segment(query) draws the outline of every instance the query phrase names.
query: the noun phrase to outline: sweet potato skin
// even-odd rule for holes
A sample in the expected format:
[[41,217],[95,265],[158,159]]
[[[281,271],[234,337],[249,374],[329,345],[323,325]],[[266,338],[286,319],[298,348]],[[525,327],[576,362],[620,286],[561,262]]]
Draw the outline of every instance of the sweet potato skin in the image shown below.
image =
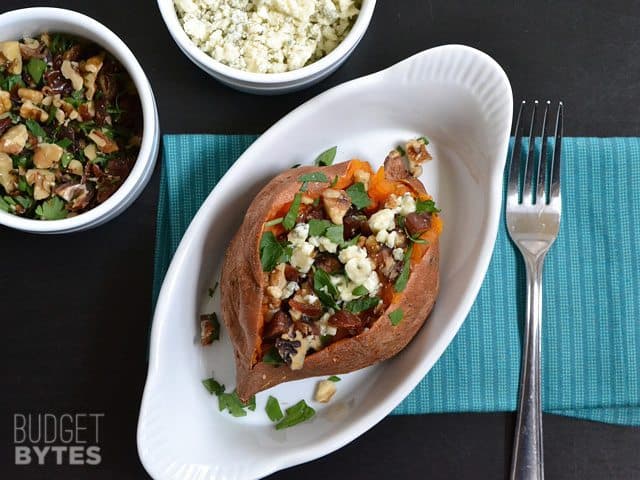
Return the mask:
[[[301,370],[291,370],[287,365],[273,366],[258,361],[257,352],[261,340],[263,288],[263,274],[259,254],[259,246],[264,224],[278,207],[291,201],[302,184],[297,180],[303,174],[321,171],[330,179],[336,175],[341,176],[347,172],[348,161],[327,167],[302,167],[285,171],[274,178],[258,193],[248,210],[242,224],[229,246],[225,255],[220,283],[222,316],[234,346],[238,395],[244,402],[254,394],[283,382],[315,376],[322,376],[345,373],[366,367],[394,356],[406,346],[425,322],[432,309],[439,290],[439,246],[437,240],[431,243],[420,261],[412,265],[411,274],[405,290],[398,296],[398,301],[391,305],[387,309],[371,328],[354,337],[342,339],[307,357]],[[401,307],[404,319],[396,326],[392,326],[388,314]],[[311,193],[327,188],[327,183],[308,183],[308,189]],[[420,193],[425,193],[423,185],[416,181],[412,186]]]

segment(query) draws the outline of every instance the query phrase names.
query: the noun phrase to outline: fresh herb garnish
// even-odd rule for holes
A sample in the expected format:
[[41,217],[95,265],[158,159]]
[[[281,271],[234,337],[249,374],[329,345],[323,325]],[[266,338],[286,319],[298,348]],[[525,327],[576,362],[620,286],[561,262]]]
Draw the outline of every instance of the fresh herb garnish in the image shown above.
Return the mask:
[[369,293],[368,289],[362,285],[358,285],[352,292],[352,295],[359,297],[365,295]]
[[371,309],[377,306],[380,300],[377,296],[371,297],[367,296],[348,302],[344,307],[344,309],[350,312],[355,314],[363,312]]
[[269,418],[272,422],[276,422],[282,419],[284,416],[279,403],[277,399],[273,396],[269,396],[265,406],[265,410]]
[[[66,97],[65,100],[66,102],[71,104],[75,108],[77,109],[83,101],[84,99],[84,93],[83,89],[79,89],[79,90],[74,91],[70,97]],[[103,129],[104,133],[107,134],[107,133],[108,132]],[[111,130],[107,131],[111,132]]]
[[312,407],[308,406],[304,400],[302,400],[286,410],[286,414],[282,420],[276,425],[276,430],[279,430],[291,427],[310,419],[315,415],[315,411]]
[[352,246],[357,244],[359,239],[360,239],[360,235],[358,234],[353,238],[347,241],[344,241],[342,245],[343,248],[348,248],[346,247]]
[[31,58],[27,64],[26,69],[36,85],[39,84],[43,74],[46,69],[46,62],[39,58]]
[[282,222],[283,225],[286,230],[291,230],[295,226],[301,202],[302,194],[298,192],[295,195],[292,203],[289,209]]
[[8,75],[2,83],[2,89],[9,92],[16,86],[20,87],[24,87],[25,85],[22,79],[21,75]]
[[302,175],[298,179],[299,182],[309,182],[328,183],[329,181],[327,177],[324,173],[320,172],[314,172]]
[[[0,210],[2,210],[6,212],[10,212],[11,208],[9,204],[6,202],[4,198],[0,197]],[[9,196],[8,198],[10,198]]]
[[344,229],[343,225],[330,225],[327,229],[324,235],[332,242],[339,245],[343,245],[344,241]]
[[50,35],[50,49],[51,53],[56,54],[63,53],[70,48],[73,44],[73,40],[69,37],[63,34],[56,33]]
[[396,149],[402,157],[403,156],[406,154],[406,153],[403,147],[399,145],[396,148]]
[[313,280],[313,285],[314,291],[320,300],[322,304],[329,308],[337,309],[336,301],[335,300],[339,295],[336,286],[332,284],[330,275],[325,271],[319,268],[314,271]]
[[351,199],[352,203],[356,206],[357,209],[361,209],[370,206],[371,200],[366,191],[364,187],[364,184],[360,182],[356,182],[345,190]]
[[403,261],[403,265],[402,270],[396,281],[394,285],[394,289],[396,292],[400,292],[404,291],[408,281],[410,272],[410,263],[413,246],[414,245],[410,244],[405,252]]
[[425,145],[429,145],[429,141],[427,137],[423,136],[421,137],[419,137],[418,140],[419,141],[425,144]]
[[430,200],[418,200],[416,203],[416,213],[426,213],[424,212],[433,213],[439,213],[441,210],[437,208],[434,201],[429,199]]
[[46,138],[46,133],[39,124],[35,121],[31,119],[27,119],[25,123],[29,131],[35,136],[43,139]]
[[327,378],[329,379],[326,379],[335,383],[341,381],[340,377],[333,375]]
[[216,381],[214,378],[202,379],[202,383],[207,390],[210,394],[218,396],[225,392],[225,386]]
[[310,219],[308,223],[309,225],[309,236],[322,236],[327,230],[331,226],[331,222],[327,220],[321,219]]
[[332,165],[336,155],[337,149],[337,145],[320,154],[316,159],[314,163],[318,166],[327,166]]
[[403,318],[403,313],[402,309],[398,308],[398,309],[394,311],[389,314],[390,321],[393,326],[397,326],[401,321]]
[[428,243],[427,240],[420,238],[421,233],[418,233],[413,236],[408,235],[408,239],[409,238],[411,242],[418,244],[426,244]]
[[67,152],[64,152],[60,158],[60,162],[63,168],[67,168],[71,160],[73,160],[73,155]]
[[260,243],[260,255],[263,271],[267,272],[271,272],[286,254],[284,247],[278,242],[273,232],[269,231],[263,233]]
[[246,404],[245,403],[247,409],[251,411],[255,411],[256,407],[256,402],[255,395],[253,395]]
[[273,365],[280,365],[285,363],[275,346],[269,349],[264,355],[262,359],[262,363]]
[[339,178],[338,175],[335,175],[334,179],[331,182],[330,186],[331,188],[335,187],[338,182]]
[[218,406],[220,411],[227,409],[230,414],[235,417],[242,417],[247,415],[245,409],[246,405],[241,402],[235,390],[231,393],[222,393],[218,395]]
[[66,218],[69,212],[65,208],[64,201],[58,197],[54,197],[44,202],[36,208],[35,212],[41,219],[48,220],[56,220]]
[[283,222],[283,217],[279,217],[272,220],[265,222],[264,226],[267,227],[269,227],[274,226]]
[[63,149],[67,149],[70,146],[72,145],[72,141],[68,138],[65,137],[55,143]]
[[33,200],[30,198],[28,198],[20,195],[13,198],[26,210],[30,208],[33,204]]

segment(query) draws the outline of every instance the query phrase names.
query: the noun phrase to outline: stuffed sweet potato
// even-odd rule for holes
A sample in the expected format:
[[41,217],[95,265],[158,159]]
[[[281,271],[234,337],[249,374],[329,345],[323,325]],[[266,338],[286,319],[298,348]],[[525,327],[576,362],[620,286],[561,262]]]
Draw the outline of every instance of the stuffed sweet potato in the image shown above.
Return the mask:
[[407,143],[405,152],[392,151],[378,171],[374,173],[367,162],[356,160],[324,167],[300,167],[283,172],[267,184],[255,198],[225,255],[221,280],[222,316],[235,349],[238,395],[243,401],[258,392],[283,382],[309,377],[350,372],[392,357],[405,347],[424,323],[434,304],[439,289],[439,258],[438,239],[442,226],[434,202],[416,177],[422,170],[421,163],[430,158],[424,141],[415,140]]

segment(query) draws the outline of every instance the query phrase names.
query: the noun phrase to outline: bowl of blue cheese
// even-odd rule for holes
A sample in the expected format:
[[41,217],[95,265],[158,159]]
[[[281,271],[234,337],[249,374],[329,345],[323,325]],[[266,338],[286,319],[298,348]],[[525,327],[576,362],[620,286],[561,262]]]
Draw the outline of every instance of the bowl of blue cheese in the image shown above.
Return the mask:
[[320,81],[335,71],[351,54],[367,30],[375,5],[375,0],[158,0],[161,13],[170,33],[183,53],[200,68],[223,83],[242,91],[259,94],[279,94],[298,90]]

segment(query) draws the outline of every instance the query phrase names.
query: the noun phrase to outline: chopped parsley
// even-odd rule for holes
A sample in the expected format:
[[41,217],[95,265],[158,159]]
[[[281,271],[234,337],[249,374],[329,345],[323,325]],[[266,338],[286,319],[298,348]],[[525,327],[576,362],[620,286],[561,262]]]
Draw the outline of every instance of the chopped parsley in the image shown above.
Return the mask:
[[301,202],[302,194],[298,192],[295,195],[292,203],[289,209],[282,222],[283,225],[286,230],[291,230],[295,226],[297,217],[299,212]]
[[330,225],[327,229],[324,235],[332,242],[341,246],[343,245],[344,241],[344,230],[343,225]]
[[331,281],[330,275],[325,271],[319,268],[314,271],[313,280],[313,288],[315,293],[318,297],[322,304],[329,308],[338,309],[335,299],[339,297],[339,293],[335,285]]
[[369,293],[368,289],[362,285],[360,285],[353,289],[352,294],[357,297],[365,295]]
[[286,257],[286,250],[277,240],[273,232],[268,231],[263,233],[260,243],[260,257],[263,271],[270,272]]
[[364,184],[360,182],[357,182],[352,185],[346,189],[346,191],[355,207],[358,209],[362,209],[371,206],[371,199],[368,195],[364,187]]
[[310,419],[315,415],[315,411],[312,407],[308,406],[304,400],[302,400],[285,410],[286,414],[282,420],[276,425],[276,431],[294,426]]
[[329,183],[329,181],[327,177],[324,173],[320,172],[314,172],[302,175],[297,180],[304,183],[308,182]]
[[441,210],[437,208],[433,200],[429,199],[430,200],[418,200],[416,203],[416,212],[418,214],[427,212],[430,213],[439,213]]
[[283,222],[283,217],[279,217],[272,220],[265,222],[264,226],[267,227],[269,227],[277,225]]
[[332,165],[336,155],[337,149],[337,145],[320,154],[315,160],[314,164],[318,166],[328,166]]
[[36,208],[35,212],[41,219],[46,220],[56,220],[66,218],[69,212],[65,208],[64,201],[58,197],[52,197],[44,202]]
[[330,221],[322,219],[310,219],[308,223],[309,225],[309,236],[322,236],[332,224]]
[[350,312],[355,314],[363,312],[371,309],[376,307],[380,303],[380,298],[376,296],[372,297],[367,296],[349,302],[345,305],[344,309]]
[[401,321],[403,318],[403,313],[402,309],[398,308],[398,309],[394,311],[389,314],[390,321],[393,326],[397,326]]
[[234,417],[243,417],[247,415],[245,408],[247,405],[242,403],[239,398],[235,390],[231,393],[222,393],[218,395],[218,403],[219,411],[224,411],[225,409]]
[[394,290],[397,292],[402,292],[406,287],[409,278],[410,270],[410,263],[413,246],[414,245],[410,244],[405,252],[403,261],[403,265],[402,270],[396,281],[394,285]]
[[25,123],[29,131],[35,136],[43,139],[46,138],[47,134],[37,122],[31,119],[27,119]]
[[396,147],[396,149],[401,156],[404,156],[406,153],[403,147],[399,145],[399,146]]
[[333,375],[327,378],[329,379],[326,379],[335,383],[341,381],[340,377]]
[[214,378],[202,379],[202,383],[207,390],[210,394],[218,396],[225,392],[225,386],[216,381]]
[[269,418],[272,422],[276,422],[281,420],[284,416],[279,403],[277,399],[270,395],[266,403],[265,410]]
[[423,136],[421,137],[419,137],[418,140],[419,141],[426,145],[429,145],[429,141],[427,137]]
[[271,365],[280,365],[285,363],[275,346],[269,349],[264,355],[262,359],[263,363]]
[[46,69],[46,62],[39,58],[31,58],[27,64],[26,69],[36,85],[39,84],[43,74]]

